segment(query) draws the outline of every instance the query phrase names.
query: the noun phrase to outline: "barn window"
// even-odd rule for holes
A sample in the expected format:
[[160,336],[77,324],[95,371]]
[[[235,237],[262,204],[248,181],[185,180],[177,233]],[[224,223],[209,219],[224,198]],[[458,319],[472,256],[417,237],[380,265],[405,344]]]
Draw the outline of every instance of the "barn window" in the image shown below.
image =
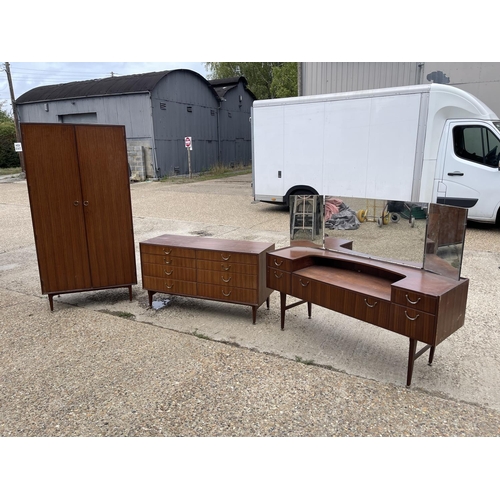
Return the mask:
[[160,102],[160,109],[162,110],[166,110],[166,103],[164,102]]
[[212,109],[210,112],[211,112],[211,116],[215,116],[215,110]]
[[188,106],[187,108],[187,112],[192,112],[192,106]]
[[232,118],[232,116],[231,112],[228,112],[228,118]]

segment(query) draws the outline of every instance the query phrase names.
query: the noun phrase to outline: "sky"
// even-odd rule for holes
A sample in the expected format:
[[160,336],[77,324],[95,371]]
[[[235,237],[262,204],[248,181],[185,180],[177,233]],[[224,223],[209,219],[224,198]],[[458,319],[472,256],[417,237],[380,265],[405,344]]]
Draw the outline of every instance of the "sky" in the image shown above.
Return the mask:
[[[230,9],[214,9],[214,4],[173,4],[164,9],[160,4],[144,13],[110,2],[87,0],[85,7],[68,13],[66,3],[56,0],[34,3],[23,9],[22,0],[13,21],[2,25],[2,37],[6,41],[0,49],[0,70],[6,60],[10,63],[15,98],[35,87],[68,82],[182,68],[192,69],[207,78],[204,61],[439,61],[498,60],[495,53],[484,51],[491,45],[472,41],[469,37],[453,36],[444,27],[453,25],[454,33],[461,33],[479,12],[453,18],[450,10],[425,0],[410,14],[393,10],[391,16],[383,14],[393,5],[391,0],[336,4],[335,10],[324,16],[324,3],[312,0],[306,9],[295,11],[287,3],[276,0],[271,11],[268,0],[255,0],[250,4],[231,5]],[[5,71],[0,71],[0,103],[7,101],[10,110],[10,94]],[[423,7],[428,3],[432,8],[432,15]],[[166,59],[192,62],[160,62]]]
[[[15,97],[17,98],[29,90],[40,86],[57,84],[69,82],[120,76],[158,71],[178,69],[190,69],[207,78],[207,73],[203,62],[21,62],[9,61],[11,74]],[[5,101],[10,105],[10,93],[6,74],[4,70],[0,75],[0,102]]]

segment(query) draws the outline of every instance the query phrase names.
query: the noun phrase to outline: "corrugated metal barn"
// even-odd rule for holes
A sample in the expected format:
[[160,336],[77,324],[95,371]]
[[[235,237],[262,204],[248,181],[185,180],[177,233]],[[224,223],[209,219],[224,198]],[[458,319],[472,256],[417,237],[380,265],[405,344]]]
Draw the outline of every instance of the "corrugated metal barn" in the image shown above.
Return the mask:
[[188,173],[188,157],[184,137],[192,136],[191,169],[193,173],[205,171],[218,164],[228,165],[247,164],[251,163],[250,124],[249,120],[251,107],[255,96],[246,88],[247,82],[243,77],[225,80],[223,85],[218,81],[210,82],[194,71],[181,69],[38,87],[27,92],[16,100],[21,122],[60,123],[92,123],[125,125],[129,160],[133,179],[141,180]]
[[433,83],[450,84],[473,94],[500,116],[500,63],[496,62],[344,62],[301,62],[299,66],[299,95],[312,95],[411,85]]

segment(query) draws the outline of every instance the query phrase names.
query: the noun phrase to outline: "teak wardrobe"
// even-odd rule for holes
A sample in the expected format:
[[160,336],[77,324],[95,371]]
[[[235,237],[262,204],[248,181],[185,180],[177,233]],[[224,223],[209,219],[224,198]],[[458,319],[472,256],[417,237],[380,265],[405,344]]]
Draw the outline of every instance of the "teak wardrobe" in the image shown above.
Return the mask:
[[137,284],[135,252],[125,131],[125,126],[111,125],[55,124],[25,123],[21,125],[23,151],[42,292],[48,295],[51,310],[53,310],[53,295],[109,288],[127,287],[132,301],[132,285]]

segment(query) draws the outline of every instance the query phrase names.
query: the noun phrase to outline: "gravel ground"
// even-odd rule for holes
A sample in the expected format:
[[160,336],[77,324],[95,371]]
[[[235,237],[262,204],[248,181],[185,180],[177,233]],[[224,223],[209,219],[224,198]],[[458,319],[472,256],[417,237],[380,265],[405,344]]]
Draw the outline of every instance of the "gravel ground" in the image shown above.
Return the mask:
[[[62,296],[56,301],[54,314],[49,311],[47,298],[40,293],[25,181],[0,184],[0,218],[2,226],[0,259],[0,436],[344,436],[484,436],[500,436],[500,412],[486,406],[464,402],[418,389],[411,389],[295,361],[229,342],[208,340],[199,335],[194,325],[179,329],[171,328],[167,319],[162,325],[134,320],[134,315],[118,314],[112,307],[117,304],[120,310],[127,310],[127,293],[122,291],[102,292],[97,301],[86,303],[83,294]],[[219,237],[273,241],[283,247],[287,239],[287,214],[275,208],[265,208],[248,200],[243,224],[240,198],[226,194],[228,183],[249,182],[248,176],[241,179],[180,185],[150,182],[132,186],[134,225],[140,229],[140,240],[166,232],[202,233]],[[472,230],[465,245],[473,244],[489,253],[488,238],[498,239],[498,233],[492,231],[479,236]],[[201,191],[212,196],[215,203],[201,207],[197,204]],[[143,307],[144,291],[137,290],[133,307]],[[183,203],[172,192],[182,195]]]

